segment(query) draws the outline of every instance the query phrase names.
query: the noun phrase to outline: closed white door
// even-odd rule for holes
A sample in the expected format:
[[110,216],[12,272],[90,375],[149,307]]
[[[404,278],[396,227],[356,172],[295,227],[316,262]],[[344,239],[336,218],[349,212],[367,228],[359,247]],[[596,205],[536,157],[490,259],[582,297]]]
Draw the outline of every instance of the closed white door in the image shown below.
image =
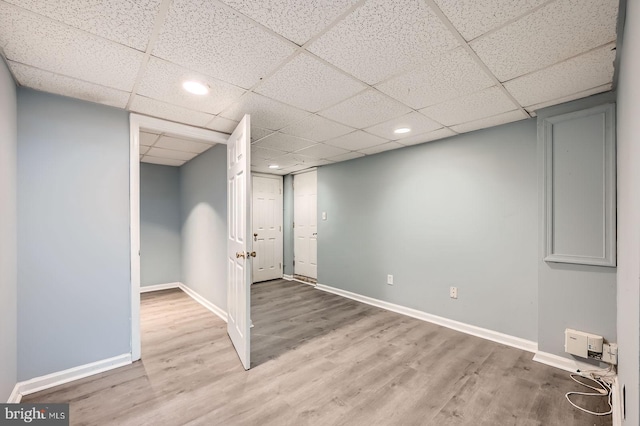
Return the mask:
[[312,278],[317,279],[317,170],[305,173],[294,175],[294,274]]
[[282,278],[283,244],[282,224],[283,220],[283,197],[282,193],[283,181],[282,176],[261,176],[253,175],[252,179],[253,205],[253,248],[257,254],[253,261],[253,283],[275,279]]
[[251,215],[250,138],[250,116],[246,114],[230,137],[227,143],[227,204],[228,208],[227,267],[227,291],[228,295],[227,312],[228,323],[227,331],[244,368],[248,370],[250,366],[250,298],[252,269],[250,265],[252,250],[251,225],[250,221]]

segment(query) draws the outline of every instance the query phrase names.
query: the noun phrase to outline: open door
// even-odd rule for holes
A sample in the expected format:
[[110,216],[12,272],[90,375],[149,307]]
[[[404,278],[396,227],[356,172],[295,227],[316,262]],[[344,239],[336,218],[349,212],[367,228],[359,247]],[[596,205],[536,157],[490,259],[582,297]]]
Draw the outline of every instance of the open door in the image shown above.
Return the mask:
[[228,230],[227,253],[228,261],[227,285],[228,301],[227,305],[228,323],[227,330],[245,370],[250,369],[250,295],[252,279],[251,256],[256,254],[252,250],[252,239],[246,237],[251,235],[251,201],[250,150],[250,115],[245,115],[228,140],[227,145],[227,199],[228,211],[227,226]]

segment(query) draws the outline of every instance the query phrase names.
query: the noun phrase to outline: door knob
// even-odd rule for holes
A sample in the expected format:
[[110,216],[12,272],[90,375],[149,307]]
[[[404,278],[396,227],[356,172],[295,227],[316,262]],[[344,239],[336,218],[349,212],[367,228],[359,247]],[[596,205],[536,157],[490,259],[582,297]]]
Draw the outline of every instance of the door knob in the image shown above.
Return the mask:
[[317,233],[314,233],[311,235],[316,236],[317,236]]
[[254,237],[254,241],[258,241],[257,240],[258,233],[254,233],[253,235]]
[[245,258],[245,256],[244,252],[236,252],[236,258]]
[[247,252],[247,258],[250,257],[254,257],[255,259],[256,255],[256,252],[254,251],[250,252]]

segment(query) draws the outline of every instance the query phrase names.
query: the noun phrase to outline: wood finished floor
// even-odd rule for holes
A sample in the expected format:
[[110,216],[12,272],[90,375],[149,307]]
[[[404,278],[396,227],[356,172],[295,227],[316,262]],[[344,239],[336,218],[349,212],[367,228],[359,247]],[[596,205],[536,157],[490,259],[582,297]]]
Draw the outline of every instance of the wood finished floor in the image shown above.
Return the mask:
[[[142,358],[140,362],[24,397],[22,402],[69,402],[71,425],[493,425],[611,425],[611,416],[597,417],[582,413],[570,406],[564,398],[565,391],[581,390],[564,372],[532,361],[532,354],[316,290],[312,286],[279,280],[254,285],[252,289],[252,370],[244,372],[226,334],[226,324],[178,289],[142,294]],[[578,401],[600,411],[606,408],[583,399]]]

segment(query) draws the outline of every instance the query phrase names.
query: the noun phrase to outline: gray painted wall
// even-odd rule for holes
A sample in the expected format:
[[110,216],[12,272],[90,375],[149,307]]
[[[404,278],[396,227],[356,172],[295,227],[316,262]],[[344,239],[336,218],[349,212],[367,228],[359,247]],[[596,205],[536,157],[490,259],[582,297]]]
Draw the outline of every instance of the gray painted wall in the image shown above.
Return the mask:
[[[537,340],[538,292],[537,271],[537,220],[536,121],[528,120],[434,142],[322,167],[318,170],[318,212],[327,211],[329,220],[318,222],[318,282],[324,284],[526,339]],[[459,298],[455,300],[449,298],[449,286],[458,286]],[[395,285],[386,285],[387,274],[393,274]]]
[[640,3],[630,0],[627,4],[626,23],[622,40],[620,69],[619,70],[617,115],[618,119],[618,246],[617,329],[619,349],[619,368],[618,372],[621,385],[626,387],[626,416],[625,425],[640,425],[640,255],[640,193],[637,186],[640,181],[640,144],[638,140],[640,133],[640,85],[637,78],[640,73]]
[[182,252],[182,282],[218,307],[225,311],[227,306],[226,280],[227,214],[226,169],[226,145],[219,144],[180,167],[180,185]]
[[141,261],[141,286],[177,282],[181,282],[181,236],[179,168],[145,163],[140,163],[140,227]]
[[283,192],[283,226],[284,230],[283,235],[283,248],[284,252],[283,257],[283,274],[292,276],[294,273],[293,265],[294,247],[293,224],[293,219],[294,215],[293,208],[294,199],[293,188],[293,175],[284,175]]
[[[538,338],[539,350],[560,356],[573,358],[564,352],[564,329],[571,328],[601,335],[611,342],[616,342],[616,268],[555,263],[543,261],[544,251],[542,233],[544,233],[542,204],[543,190],[541,177],[539,192],[541,197],[539,203],[540,242],[538,267],[539,290],[539,333]],[[615,97],[612,92],[576,101],[537,111],[539,117],[552,116],[585,109],[613,101]],[[575,127],[574,135],[580,135],[585,122],[577,121],[575,123],[567,122],[564,130],[571,134],[571,124]],[[542,174],[542,161],[541,146],[539,146],[539,173]],[[598,116],[593,116],[592,120],[598,120]]]
[[130,352],[130,253],[129,230],[129,125],[127,111],[20,88],[18,97],[18,380],[24,380]]
[[0,334],[2,341],[0,345],[0,402],[7,401],[17,381],[17,295],[17,263],[16,253],[17,247],[16,232],[17,216],[16,183],[17,149],[16,85],[4,61],[0,58]]

